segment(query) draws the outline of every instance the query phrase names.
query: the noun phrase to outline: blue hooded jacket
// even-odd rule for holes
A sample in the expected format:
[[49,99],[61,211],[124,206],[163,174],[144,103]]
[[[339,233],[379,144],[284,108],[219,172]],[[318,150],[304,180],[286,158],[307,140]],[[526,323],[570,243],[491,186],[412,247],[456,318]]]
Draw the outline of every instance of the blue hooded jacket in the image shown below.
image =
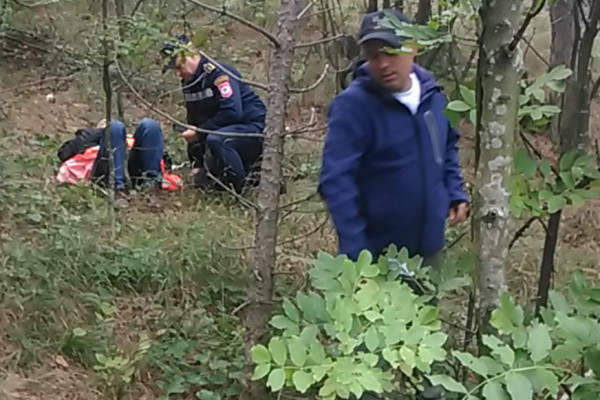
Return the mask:
[[457,144],[459,135],[443,112],[447,101],[440,86],[429,72],[415,64],[414,71],[421,84],[421,102],[415,115],[403,104],[382,88],[372,79],[366,63],[355,70],[353,82],[331,102],[328,117],[328,131],[326,136],[318,190],[327,205],[339,237],[339,252],[355,260],[362,249],[367,249],[376,257],[392,243],[400,248],[406,247],[412,255],[430,256],[443,249],[445,243],[444,228],[451,204],[468,201],[460,169]]

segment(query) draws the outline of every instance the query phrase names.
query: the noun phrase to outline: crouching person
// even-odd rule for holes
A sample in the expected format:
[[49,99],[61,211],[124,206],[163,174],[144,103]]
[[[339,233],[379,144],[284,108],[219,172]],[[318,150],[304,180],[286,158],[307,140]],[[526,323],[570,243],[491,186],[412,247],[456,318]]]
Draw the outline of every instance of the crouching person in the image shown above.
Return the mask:
[[[131,187],[135,189],[147,189],[150,193],[148,198],[151,206],[157,207],[161,205],[156,196],[161,189],[173,190],[180,187],[180,178],[165,171],[165,157],[163,133],[159,123],[155,120],[149,118],[141,119],[132,138],[128,136],[125,125],[119,121],[111,121],[110,126],[110,143],[113,155],[114,173],[115,205],[119,208],[129,207],[128,188],[125,171],[126,158]],[[105,138],[106,126],[106,121],[102,120],[95,128],[82,128],[77,131],[74,138],[64,143],[58,151],[58,156],[62,164],[56,179],[60,182],[69,183],[76,183],[82,180],[91,181],[103,187],[108,187],[109,176],[108,169],[108,151]],[[127,148],[130,148],[129,157],[127,157]]]

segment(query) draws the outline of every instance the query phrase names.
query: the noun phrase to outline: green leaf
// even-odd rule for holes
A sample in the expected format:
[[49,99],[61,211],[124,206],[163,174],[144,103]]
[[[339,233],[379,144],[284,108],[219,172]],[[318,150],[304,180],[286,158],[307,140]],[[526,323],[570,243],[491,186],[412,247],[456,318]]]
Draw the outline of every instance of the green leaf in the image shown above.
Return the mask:
[[466,394],[468,392],[464,386],[460,383],[455,380],[451,377],[446,375],[434,375],[430,376],[427,376],[433,386],[441,385],[447,390],[453,392]]
[[377,264],[370,264],[361,269],[361,275],[368,278],[373,278],[379,275],[381,273]]
[[475,91],[470,89],[464,85],[460,85],[459,88],[460,93],[463,100],[470,108],[476,108],[476,98]]
[[365,343],[369,351],[373,352],[379,348],[380,340],[379,334],[376,327],[375,326],[371,326],[367,331],[365,335]]
[[533,400],[533,391],[531,383],[524,374],[512,371],[506,374],[505,379],[507,387],[508,392],[513,400]]
[[481,359],[475,358],[472,354],[458,351],[453,351],[452,355],[459,360],[462,365],[468,368],[477,374],[482,377],[488,377],[488,372],[487,366]]
[[565,207],[567,205],[567,201],[565,197],[561,195],[557,195],[555,196],[554,196],[548,200],[548,211],[552,214],[553,214]]
[[594,372],[596,376],[600,376],[600,350],[597,348],[591,348],[586,351],[586,352],[584,356],[585,360],[585,364],[594,371]]
[[524,315],[523,311],[521,307],[515,304],[507,292],[502,292],[500,299],[502,308],[509,316],[513,324],[517,326],[522,325],[524,320]]
[[407,346],[403,346],[400,350],[399,353],[401,359],[413,369],[416,365],[417,361],[416,360],[416,355],[414,351],[414,350]]
[[529,333],[528,348],[531,354],[532,360],[536,363],[540,362],[548,356],[552,347],[552,339],[551,341],[549,330],[547,326],[542,324],[539,324],[529,329]]
[[438,308],[431,306],[424,306],[419,312],[419,322],[423,325],[429,325],[437,321],[439,312]]
[[559,163],[559,167],[561,172],[568,171],[572,168],[575,162],[579,156],[579,152],[575,149],[572,149],[565,153],[560,159]]
[[301,367],[305,365],[307,357],[307,348],[301,339],[296,337],[292,337],[288,343],[288,347],[290,355],[290,359],[296,366]]
[[504,368],[502,364],[494,359],[490,357],[487,356],[483,356],[479,358],[486,366],[489,375],[491,376],[498,375],[504,372]]
[[269,351],[264,345],[260,344],[255,346],[251,349],[251,353],[252,361],[257,364],[263,364],[270,363],[271,359],[271,355]]
[[483,388],[483,395],[486,400],[510,400],[507,394],[504,390],[501,384],[496,381],[489,381]]
[[585,199],[577,194],[573,193],[568,193],[567,196],[570,199],[571,203],[574,207],[580,207],[584,205],[585,203]]
[[298,309],[294,306],[292,302],[286,297],[284,298],[283,299],[283,308],[286,316],[292,321],[296,323],[300,322],[300,317]]
[[381,393],[383,389],[381,383],[372,371],[367,371],[358,377],[358,381],[367,391],[371,391],[377,393]]
[[559,81],[564,80],[571,76],[573,72],[573,71],[568,68],[564,65],[561,65],[557,66],[547,73],[549,80],[555,81]]
[[555,399],[557,395],[559,388],[559,381],[556,375],[552,371],[545,369],[537,369],[535,372],[536,377],[542,385],[544,387],[552,394]]
[[469,116],[469,121],[472,123],[476,123],[477,119],[477,111],[478,110],[474,109],[470,111]]
[[514,347],[517,349],[525,348],[526,344],[527,344],[528,336],[526,328],[521,326],[522,327],[515,328],[512,333]]
[[306,392],[314,382],[313,376],[302,370],[298,370],[292,375],[292,380],[295,387],[300,393],[306,393]]
[[554,310],[568,314],[572,311],[571,307],[563,294],[555,290],[551,290],[549,293],[549,298],[554,309]]
[[371,308],[377,303],[380,292],[380,288],[373,280],[369,279],[363,279],[358,285],[360,288],[355,295],[355,299],[358,303],[361,310],[365,310]]
[[87,333],[84,329],[80,328],[76,328],[74,329],[73,330],[73,335],[77,337],[82,337],[86,335]]
[[285,374],[284,369],[280,368],[278,369],[274,369],[269,375],[267,382],[267,387],[271,388],[272,392],[276,392],[280,390],[283,386],[285,382]]
[[320,342],[316,341],[315,341],[310,344],[310,350],[309,354],[314,363],[318,364],[322,364],[326,362],[326,355],[325,350],[323,346]]
[[260,364],[255,367],[254,372],[252,378],[252,380],[259,380],[263,378],[269,373],[271,369],[271,365],[269,364]]
[[276,364],[280,366],[284,366],[287,360],[287,354],[285,342],[279,338],[273,337],[270,341],[268,346],[273,360]]
[[448,109],[452,111],[459,112],[465,112],[471,110],[473,107],[461,100],[455,100],[450,102],[447,106]]
[[514,351],[509,347],[505,345],[497,338],[493,336],[484,335],[482,340],[484,344],[488,347],[493,350],[493,354],[498,356],[501,362],[505,364],[510,367],[514,366],[515,356]]
[[536,161],[532,159],[524,149],[518,149],[515,155],[514,159],[514,163],[516,170],[524,175],[529,178],[533,177],[536,171],[537,166]]
[[277,329],[281,330],[285,330],[291,328],[297,328],[297,324],[288,318],[282,315],[275,315],[270,321],[270,325]]

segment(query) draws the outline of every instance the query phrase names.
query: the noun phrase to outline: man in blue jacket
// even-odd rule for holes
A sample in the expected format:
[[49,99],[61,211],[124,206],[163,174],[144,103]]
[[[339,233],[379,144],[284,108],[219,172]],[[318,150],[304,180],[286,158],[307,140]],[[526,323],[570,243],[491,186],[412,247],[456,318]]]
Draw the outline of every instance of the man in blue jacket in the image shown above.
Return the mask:
[[[262,134],[265,127],[266,106],[257,94],[246,84],[238,80],[242,76],[235,68],[221,61],[218,66],[196,53],[189,40],[185,35],[180,35],[174,43],[169,43],[164,46],[160,53],[169,60],[163,71],[172,69],[181,80],[186,106],[188,124],[205,130],[239,134]],[[209,181],[206,177],[206,167],[226,184],[232,186],[239,193],[247,182],[247,178],[257,164],[262,153],[263,138],[251,135],[247,137],[230,137],[223,135],[198,133],[194,130],[188,129],[180,134],[188,143],[188,154],[197,187],[206,187]],[[204,158],[206,145],[210,151],[211,161],[207,167]],[[177,50],[184,46],[188,46],[188,55],[184,57]]]
[[[362,249],[369,250],[376,258],[392,243],[399,248],[406,247],[412,255],[422,255],[428,265],[439,264],[445,242],[444,231],[446,219],[455,224],[465,220],[468,212],[468,197],[464,190],[459,163],[457,144],[459,136],[443,113],[447,102],[442,89],[429,72],[414,63],[416,51],[407,39],[380,25],[384,11],[367,14],[362,23],[358,40],[366,62],[356,69],[352,83],[331,102],[328,118],[328,130],[324,146],[319,191],[327,205],[338,235],[340,252],[355,260]],[[395,10],[390,12],[403,22],[410,23],[405,16]]]

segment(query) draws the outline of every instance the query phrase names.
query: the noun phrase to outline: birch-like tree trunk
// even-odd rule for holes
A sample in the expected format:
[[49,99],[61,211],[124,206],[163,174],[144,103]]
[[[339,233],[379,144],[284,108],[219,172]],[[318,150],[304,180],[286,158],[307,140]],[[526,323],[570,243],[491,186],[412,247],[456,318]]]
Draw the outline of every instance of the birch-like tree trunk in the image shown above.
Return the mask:
[[[124,0],[114,0],[115,4],[115,10],[118,21],[119,33],[119,38],[122,42],[125,37],[125,23],[124,19],[125,13],[125,9]],[[117,113],[119,120],[124,121],[124,114],[123,93],[122,86],[120,83],[117,87],[116,92]],[[122,63],[122,58],[118,56],[118,61]]]
[[516,134],[520,71],[522,67],[522,54],[518,46],[511,46],[519,27],[522,0],[483,0],[480,10],[482,28],[479,55],[477,86],[478,114],[476,160],[476,189],[474,193],[474,217],[473,224],[478,266],[479,280],[481,332],[489,331],[489,320],[492,312],[499,304],[500,293],[505,289],[505,267],[510,239],[509,230],[509,200],[511,184],[511,170],[514,138]]
[[288,83],[290,79],[295,42],[294,33],[300,23],[297,17],[304,4],[304,0],[282,0],[278,18],[276,38],[278,42],[271,65],[264,145],[260,184],[259,186],[257,220],[255,231],[255,249],[250,271],[248,293],[248,305],[245,310],[244,317],[246,360],[245,390],[241,398],[247,400],[263,400],[267,398],[264,382],[251,382],[252,369],[251,348],[265,339],[269,331],[268,321],[270,316],[273,286],[272,275],[276,262],[277,227],[279,214],[280,191],[283,174],[282,167],[283,161],[286,108],[289,96]]

